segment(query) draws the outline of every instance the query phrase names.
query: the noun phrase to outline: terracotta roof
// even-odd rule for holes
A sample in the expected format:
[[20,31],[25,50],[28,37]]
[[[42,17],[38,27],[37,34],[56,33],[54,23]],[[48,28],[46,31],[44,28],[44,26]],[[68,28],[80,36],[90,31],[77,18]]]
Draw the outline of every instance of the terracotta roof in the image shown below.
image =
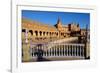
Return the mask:
[[50,29],[56,30],[57,32],[57,28],[54,26],[49,25],[51,24],[46,24],[36,21],[30,19],[24,18],[22,18],[22,23],[26,23],[30,24],[34,25],[32,24],[37,25],[47,27]]

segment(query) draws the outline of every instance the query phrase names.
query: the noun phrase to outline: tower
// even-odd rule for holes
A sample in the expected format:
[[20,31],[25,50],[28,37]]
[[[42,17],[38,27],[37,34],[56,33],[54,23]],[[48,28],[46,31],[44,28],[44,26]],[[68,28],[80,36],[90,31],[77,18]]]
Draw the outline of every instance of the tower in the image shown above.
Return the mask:
[[60,29],[62,28],[62,24],[60,20],[60,19],[59,17],[56,25],[56,26],[59,30]]

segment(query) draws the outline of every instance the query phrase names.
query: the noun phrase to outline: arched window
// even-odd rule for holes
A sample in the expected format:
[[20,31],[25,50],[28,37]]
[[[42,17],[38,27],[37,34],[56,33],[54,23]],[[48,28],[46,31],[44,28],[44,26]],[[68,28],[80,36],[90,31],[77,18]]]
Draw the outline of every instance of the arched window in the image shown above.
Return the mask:
[[41,37],[42,34],[42,31],[39,32]]
[[38,36],[38,31],[35,31],[36,36]]
[[58,36],[58,33],[55,34]]
[[24,29],[22,29],[22,32],[26,32],[26,30]]
[[43,32],[43,35],[45,35],[45,32]]
[[47,34],[48,36],[48,31]]
[[52,31],[52,36],[54,34]]
[[32,34],[30,35],[33,35],[33,31],[31,30],[28,31]]
[[62,33],[61,34],[62,36]]
[[51,36],[51,31],[50,34]]

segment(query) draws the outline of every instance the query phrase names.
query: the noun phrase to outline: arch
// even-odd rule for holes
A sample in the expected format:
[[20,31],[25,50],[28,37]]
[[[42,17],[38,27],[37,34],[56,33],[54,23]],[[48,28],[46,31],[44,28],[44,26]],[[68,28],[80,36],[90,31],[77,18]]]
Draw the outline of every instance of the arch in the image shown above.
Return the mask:
[[31,30],[28,31],[32,34],[30,35],[33,35],[33,31]]
[[45,32],[43,32],[44,37],[45,36]]
[[58,32],[55,32],[55,36],[57,33]]
[[40,36],[42,35],[42,31],[39,32]]
[[51,33],[50,31],[50,35],[51,37]]
[[63,33],[61,33],[61,36],[63,36]]
[[52,31],[51,35],[55,34],[53,33]]
[[56,34],[58,37],[58,32]]
[[48,31],[47,34],[48,36]]
[[26,29],[22,29],[22,32],[26,32]]
[[38,36],[38,31],[35,31],[35,35]]

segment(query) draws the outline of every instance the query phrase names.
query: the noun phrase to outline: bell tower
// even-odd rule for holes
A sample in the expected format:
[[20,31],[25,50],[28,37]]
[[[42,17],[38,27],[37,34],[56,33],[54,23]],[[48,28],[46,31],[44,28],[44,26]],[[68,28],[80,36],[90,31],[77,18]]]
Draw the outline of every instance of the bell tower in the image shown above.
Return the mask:
[[59,28],[57,29],[62,28],[62,24],[60,20],[60,19],[59,17],[56,25],[56,27]]

